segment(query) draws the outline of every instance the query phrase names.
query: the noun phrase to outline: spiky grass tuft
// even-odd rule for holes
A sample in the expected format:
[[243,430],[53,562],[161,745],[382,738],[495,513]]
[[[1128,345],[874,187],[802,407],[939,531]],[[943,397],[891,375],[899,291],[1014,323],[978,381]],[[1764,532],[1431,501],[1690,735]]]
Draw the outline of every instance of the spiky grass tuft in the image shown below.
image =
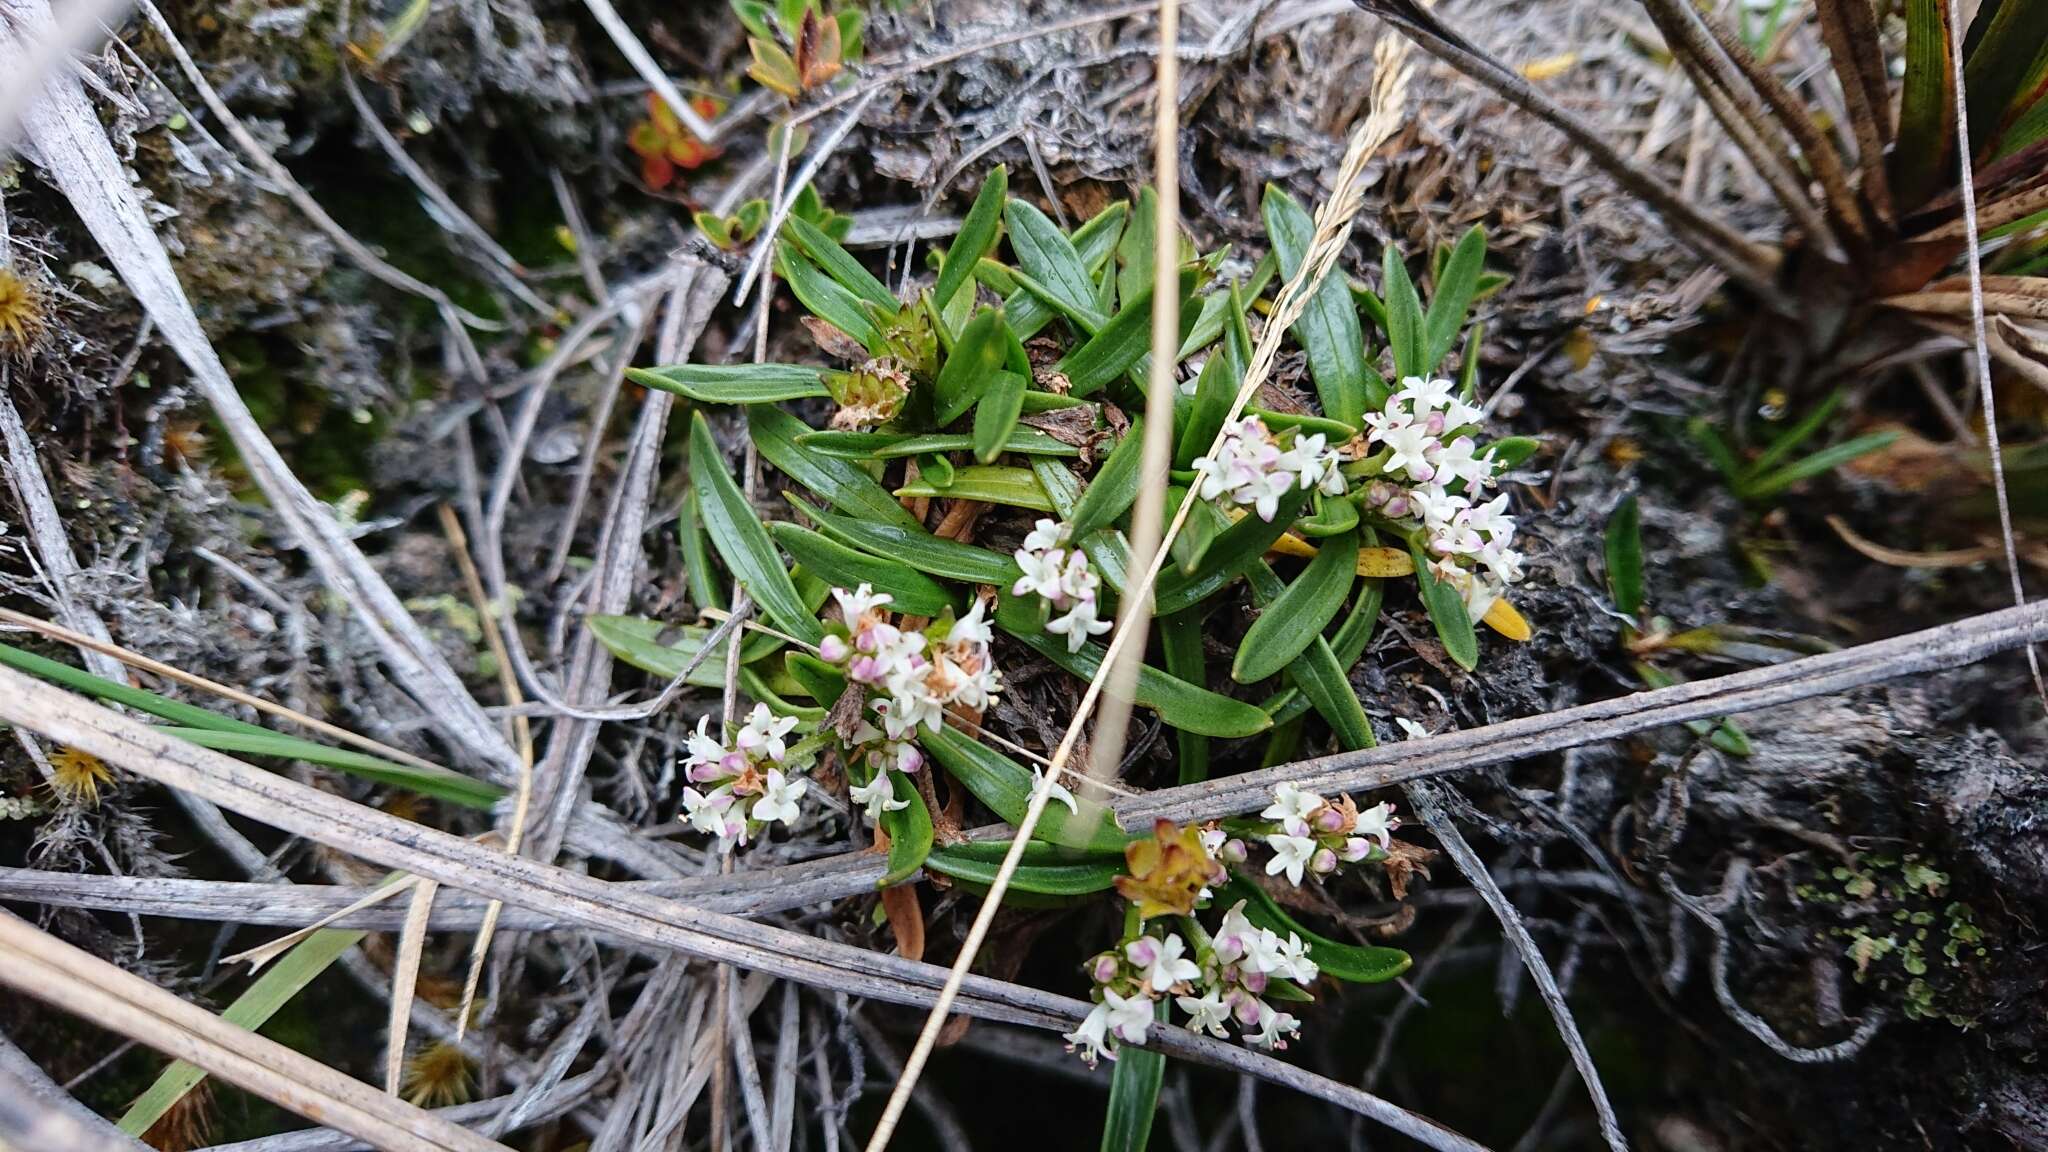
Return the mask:
[[48,323],[43,294],[33,283],[11,268],[0,265],[0,354],[25,359],[41,341],[48,328]]
[[435,1043],[422,1048],[406,1063],[401,1092],[407,1101],[418,1107],[437,1108],[466,1103],[471,1099],[473,1088],[472,1069],[468,1058],[455,1044]]
[[142,1136],[143,1143],[161,1152],[190,1152],[212,1144],[217,1108],[211,1080],[202,1080],[178,1099]]
[[74,748],[62,747],[49,754],[51,773],[50,786],[53,793],[66,803],[84,807],[96,806],[103,789],[112,784],[114,779],[111,770],[96,756]]

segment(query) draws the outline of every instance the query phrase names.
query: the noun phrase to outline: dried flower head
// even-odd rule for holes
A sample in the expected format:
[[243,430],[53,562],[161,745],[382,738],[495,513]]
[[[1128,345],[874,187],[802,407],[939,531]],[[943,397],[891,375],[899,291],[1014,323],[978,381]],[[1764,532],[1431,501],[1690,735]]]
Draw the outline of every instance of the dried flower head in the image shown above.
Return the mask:
[[1199,827],[1180,826],[1163,819],[1156,822],[1153,837],[1134,840],[1125,849],[1128,876],[1118,877],[1115,884],[1121,896],[1137,905],[1140,918],[1190,914],[1209,888],[1226,880],[1225,869],[1207,852]]
[[50,789],[65,803],[83,806],[97,805],[102,790],[113,782],[112,772],[98,757],[78,749],[64,747],[54,750],[48,757],[52,771]]
[[410,1103],[419,1107],[440,1108],[469,1102],[473,1092],[473,1075],[469,1059],[455,1044],[435,1043],[423,1048],[406,1061],[401,1086],[402,1095]]
[[0,353],[25,359],[40,341],[48,326],[43,295],[33,283],[12,269],[0,265]]

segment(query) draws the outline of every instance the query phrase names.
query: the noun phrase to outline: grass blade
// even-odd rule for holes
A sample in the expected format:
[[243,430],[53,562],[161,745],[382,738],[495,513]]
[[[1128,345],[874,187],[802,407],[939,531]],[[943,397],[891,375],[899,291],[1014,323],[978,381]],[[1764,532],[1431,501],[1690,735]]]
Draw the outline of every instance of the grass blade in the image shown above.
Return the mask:
[[701,412],[692,413],[689,470],[692,487],[698,494],[705,531],[728,569],[779,628],[812,645],[824,636],[822,628],[805,607],[760,518],[725,467],[725,461]]

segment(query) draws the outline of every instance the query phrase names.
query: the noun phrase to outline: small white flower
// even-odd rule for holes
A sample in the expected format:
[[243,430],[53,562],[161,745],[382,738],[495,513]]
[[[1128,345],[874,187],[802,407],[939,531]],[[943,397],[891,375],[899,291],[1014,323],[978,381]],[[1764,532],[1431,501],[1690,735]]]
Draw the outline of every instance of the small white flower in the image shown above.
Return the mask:
[[874,593],[869,584],[861,583],[856,590],[850,592],[842,588],[833,588],[832,595],[839,605],[844,619],[849,629],[855,629],[862,618],[891,603],[894,597],[885,593]]
[[1034,594],[1049,599],[1058,598],[1063,593],[1062,580],[1065,555],[1061,549],[1043,551],[1019,550],[1012,555],[1023,575],[1012,585],[1012,595],[1019,596]]
[[1048,518],[1042,518],[1037,520],[1032,531],[1024,539],[1022,548],[1034,552],[1043,551],[1057,547],[1064,543],[1068,534],[1068,526]]
[[1290,932],[1284,943],[1278,942],[1276,937],[1273,951],[1271,973],[1300,984],[1307,985],[1316,979],[1319,969],[1313,960],[1309,958],[1307,945],[1294,932]]
[[1209,827],[1198,830],[1198,836],[1205,851],[1214,859],[1218,856],[1229,837],[1229,833],[1221,827]]
[[1200,979],[1200,968],[1191,960],[1182,957],[1186,947],[1178,934],[1170,933],[1163,938],[1151,940],[1148,948],[1139,949],[1140,941],[1134,941],[1125,948],[1127,957],[1142,968],[1145,984],[1155,993],[1167,993],[1179,982]]
[[1228,1034],[1225,1024],[1229,1018],[1230,1009],[1213,988],[1205,988],[1201,996],[1179,996],[1175,1002],[1189,1017],[1184,1026],[1193,1032],[1206,1032],[1217,1038],[1226,1038]]
[[1072,812],[1078,812],[1076,799],[1071,791],[1063,785],[1055,778],[1048,784],[1041,769],[1033,767],[1033,785],[1034,791],[1042,786],[1046,787],[1050,802],[1058,802],[1063,804]]
[[1144,996],[1136,995],[1126,998],[1109,989],[1103,988],[1104,1003],[1109,1007],[1107,1023],[1110,1033],[1121,1041],[1142,1045],[1146,1040],[1149,1027],[1154,1021],[1153,1002]]
[[854,786],[850,793],[853,802],[863,807],[871,822],[878,822],[884,813],[904,809],[909,806],[907,801],[895,799],[891,781],[886,772],[879,772],[868,784]]
[[1267,875],[1286,874],[1290,884],[1297,886],[1301,884],[1304,872],[1319,845],[1314,839],[1304,836],[1277,834],[1265,837],[1265,841],[1274,854],[1267,864],[1265,871]]
[[1285,1049],[1286,1037],[1299,1033],[1299,1021],[1291,1015],[1265,1005],[1260,1022],[1259,1031],[1246,1037],[1248,1042],[1258,1047],[1272,1050]]
[[1075,600],[1072,608],[1064,615],[1049,621],[1045,627],[1046,631],[1065,637],[1070,653],[1077,653],[1085,646],[1089,638],[1109,631],[1113,625],[1113,621],[1097,619],[1097,603],[1092,599]]
[[723,744],[709,735],[708,730],[710,719],[708,715],[701,718],[696,730],[689,736],[686,744],[687,754],[685,761],[685,768],[694,768],[706,764],[715,764],[727,753]]
[[765,824],[778,821],[792,827],[800,813],[798,800],[808,788],[808,782],[798,777],[786,776],[779,769],[771,769],[767,774],[763,790],[751,809],[751,817]]
[[1224,965],[1234,964],[1248,956],[1258,940],[1261,931],[1248,920],[1243,911],[1248,902],[1241,899],[1226,912],[1212,941],[1217,960]]
[[1292,830],[1298,825],[1305,827],[1308,818],[1325,804],[1324,799],[1318,795],[1301,789],[1289,782],[1283,782],[1275,786],[1273,793],[1273,803],[1261,813],[1262,818],[1277,821]]
[[968,613],[958,618],[948,631],[946,643],[949,647],[986,646],[992,642],[992,629],[985,619],[985,602],[977,600]]
[[1399,821],[1394,815],[1394,805],[1389,802],[1383,802],[1359,812],[1355,828],[1359,835],[1377,839],[1382,850],[1390,850],[1391,832],[1399,826]]
[[1064,1035],[1070,1051],[1078,1049],[1081,1059],[1092,1068],[1102,1056],[1115,1060],[1114,1044],[1109,1037],[1108,1032],[1112,1007],[1105,1001],[1094,1006],[1076,1029]]
[[766,758],[779,761],[785,757],[787,750],[785,738],[798,724],[796,717],[777,718],[765,704],[756,704],[735,740],[736,746],[743,752],[760,754]]
[[1382,428],[1375,431],[1375,438],[1385,444],[1391,453],[1384,465],[1385,472],[1404,471],[1417,482],[1427,482],[1434,477],[1435,471],[1428,461],[1428,454],[1439,443],[1422,426],[1411,422],[1399,423],[1389,422]]
[[1474,504],[1457,515],[1456,522],[1462,527],[1485,534],[1490,541],[1504,541],[1512,537],[1516,529],[1515,519],[1506,514],[1508,501],[1507,493],[1502,493],[1482,504]]

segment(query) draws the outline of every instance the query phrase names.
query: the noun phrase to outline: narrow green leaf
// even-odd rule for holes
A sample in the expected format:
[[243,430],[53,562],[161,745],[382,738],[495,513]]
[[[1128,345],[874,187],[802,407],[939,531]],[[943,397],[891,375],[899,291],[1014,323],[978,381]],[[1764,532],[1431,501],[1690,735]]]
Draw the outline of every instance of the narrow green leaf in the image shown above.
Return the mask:
[[163,731],[199,746],[246,755],[298,760],[330,767],[344,773],[471,808],[489,810],[505,793],[501,787],[446,769],[428,769],[402,764],[357,752],[333,748],[295,737],[263,730],[253,732],[199,728],[170,727]]
[[683,497],[678,522],[678,540],[683,557],[690,600],[700,608],[724,607],[731,602],[711,559],[709,543],[703,532],[698,494],[692,489]]
[[1781,493],[1796,483],[1823,474],[1863,456],[1886,448],[1896,441],[1902,433],[1894,429],[1857,437],[1822,450],[1746,484],[1740,495],[1749,500],[1764,500]]
[[[1093,569],[1114,594],[1121,595],[1126,585],[1130,563],[1128,543],[1119,531],[1095,532],[1080,541]],[[1080,481],[1066,466],[1054,460],[1034,458],[1032,464],[1033,472],[1053,506],[1054,516],[1072,523],[1082,497]]]
[[1284,936],[1292,931],[1308,945],[1310,957],[1324,974],[1351,983],[1375,983],[1390,980],[1405,972],[1412,964],[1412,957],[1398,949],[1343,944],[1312,932],[1294,919],[1255,883],[1235,875],[1224,887],[1219,903],[1227,904],[1245,900],[1244,916],[1255,925]]
[[[594,615],[584,620],[591,633],[618,660],[658,677],[673,679],[702,648],[711,631],[707,629],[672,625],[646,617]],[[698,664],[686,682],[694,686],[719,689],[723,684],[723,654],[719,651]],[[784,647],[783,640],[757,632],[741,643],[741,663],[748,666]]]
[[1020,574],[1013,559],[982,548],[931,535],[921,527],[911,528],[893,524],[881,524],[825,512],[791,495],[788,501],[817,525],[821,531],[843,543],[884,558],[896,560],[929,574],[972,583],[1011,586]]
[[1319,492],[1311,494],[1312,515],[1296,521],[1294,530],[1304,536],[1312,538],[1327,538],[1349,532],[1359,524],[1358,506],[1351,500],[1341,496],[1332,496]]
[[[1358,427],[1369,402],[1365,338],[1342,275],[1333,275],[1320,285],[1292,330],[1307,353],[1310,371],[1325,415],[1347,425]],[[1269,183],[1262,199],[1262,215],[1283,280],[1291,280],[1299,269],[1314,236],[1314,222],[1308,213],[1285,191]]]
[[877,888],[887,888],[907,880],[923,867],[934,843],[934,824],[927,805],[913,783],[903,773],[888,771],[895,800],[906,803],[904,808],[884,812],[880,818],[881,827],[889,836],[888,871],[877,883]]
[[1483,267],[1486,247],[1485,231],[1476,224],[1460,237],[1436,282],[1425,320],[1425,375],[1432,374],[1453,345],[1472,303]]
[[1632,618],[1641,610],[1644,596],[1642,544],[1640,530],[1640,514],[1637,497],[1633,493],[1620,501],[1608,522],[1605,534],[1605,550],[1608,587],[1617,609]]
[[[1230,288],[1210,292],[1203,297],[1200,312],[1191,331],[1184,339],[1176,357],[1177,361],[1183,361],[1222,338],[1231,315]],[[1270,250],[1255,266],[1248,282],[1238,287],[1244,299],[1256,299],[1276,274],[1277,263]]]
[[[323,929],[308,936],[271,964],[220,1015],[221,1021],[253,1032],[258,1030],[282,1007],[368,934],[361,930]],[[201,1069],[182,1060],[169,1065],[116,1123],[122,1132],[138,1139],[207,1076]]]
[[[1025,378],[1014,373],[1000,372],[980,400],[974,412],[973,441],[976,458],[983,464],[991,463],[1007,449],[1008,443],[1018,434],[1017,422],[1020,415],[1027,382]],[[1038,434],[1045,440],[1062,447],[1068,447],[1050,437]]]
[[1966,38],[1965,91],[1968,97],[1970,138],[1979,149],[1994,142],[2001,124],[2009,115],[2023,111],[2025,97],[2040,98],[2040,93],[2027,88],[2027,80],[2038,80],[2043,62],[2048,60],[2048,0],[2003,0],[2002,4],[1988,1],[1981,6]]
[[1744,469],[1746,477],[1753,479],[1769,472],[1820,431],[1846,398],[1846,388],[1838,387],[1797,421],[1780,431],[1757,457]]
[[1273,521],[1262,520],[1256,513],[1245,515],[1217,536],[1194,573],[1185,575],[1175,572],[1163,573],[1158,583],[1155,598],[1155,614],[1170,615],[1200,602],[1229,584],[1262,558],[1293,522],[1305,498],[1301,493],[1295,493],[1283,499]]
[[1012,199],[1006,207],[1005,214],[1011,246],[1021,271],[1046,292],[1049,298],[1071,315],[1095,316],[1097,326],[1103,321],[1095,304],[1095,286],[1086,264],[1073,244],[1048,217],[1025,201]]
[[1130,214],[1130,203],[1120,200],[1112,202],[1094,216],[1076,228],[1070,240],[1083,265],[1091,275],[1105,266],[1114,253]]
[[[1905,0],[1905,70],[1902,88],[1896,147],[1892,156],[1892,185],[1897,204],[1904,211],[1918,206],[1937,190],[1954,182],[1953,150],[1956,117],[1950,62],[1951,43],[1946,0]],[[1972,139],[1982,144],[1989,138],[1976,136],[1978,115],[1988,113],[1987,131],[1996,123],[2004,102],[1977,108],[1973,90],[1971,114]]]
[[166,698],[126,684],[104,679],[79,669],[5,643],[0,643],[0,664],[99,699],[111,701],[188,728],[268,734],[268,730],[232,717],[223,716],[183,702]]
[[806,652],[792,649],[784,654],[785,673],[821,707],[829,709],[843,695],[847,682],[840,669]]
[[[1132,698],[1136,704],[1156,712],[1164,722],[1176,728],[1214,737],[1237,738],[1256,734],[1270,727],[1270,719],[1255,706],[1178,679],[1147,664],[1141,664]],[[1038,620],[1037,600],[1020,600],[1004,594],[999,597],[996,618],[998,626],[1050,662],[1085,681],[1093,678],[1107,649],[1091,641],[1077,651],[1070,651],[1066,638],[1045,632]]]
[[833,239],[809,222],[794,214],[785,218],[783,231],[823,272],[848,291],[875,306],[881,316],[895,316],[903,307],[894,294]]
[[702,403],[729,404],[755,404],[828,396],[819,368],[800,365],[765,364],[755,365],[720,365],[686,364],[647,369],[628,368],[626,377],[646,387],[671,392]]
[[[1151,337],[1151,294],[1149,284],[1136,298],[1126,303],[1084,343],[1067,353],[1053,368],[1068,377],[1073,395],[1088,396],[1135,367],[1149,352]],[[1192,288],[1197,271],[1195,264],[1182,267],[1180,283],[1183,299]]]
[[[1080,896],[1108,890],[1125,868],[1120,855],[1109,859],[1020,865],[1011,876],[1010,887],[1014,890],[1054,896]],[[1000,855],[993,861],[967,851],[980,846],[979,842],[935,849],[923,863],[927,870],[985,886],[992,884],[1000,868]],[[1027,847],[1026,860],[1031,858],[1031,849],[1055,847],[1035,841]],[[1006,842],[987,842],[1006,850]]]
[[[1120,1047],[1113,1073],[1101,1144],[1101,1152],[1145,1152],[1157,1107],[1167,1058],[1158,1051],[1134,1045]],[[1155,1007],[1157,1028],[1168,1028],[1168,1002],[1162,997]]]
[[1543,445],[1539,439],[1525,436],[1509,436],[1490,442],[1478,453],[1497,462],[1497,470],[1504,471],[1516,467],[1532,456]]
[[811,430],[793,415],[769,405],[759,405],[748,408],[748,431],[760,456],[824,501],[852,517],[910,528],[922,527],[870,474],[849,462],[824,456],[800,445],[798,438]]
[[[910,434],[884,432],[806,431],[797,441],[805,449],[823,456],[846,460],[884,460],[910,456],[969,450],[975,447],[975,437],[969,433],[944,433]],[[1033,428],[1017,428],[1000,442],[1000,451],[1034,456],[1075,457],[1080,454],[1077,448]]]
[[813,264],[792,244],[783,242],[777,258],[778,271],[805,308],[815,316],[839,329],[874,355],[883,351],[880,331],[863,306],[860,297],[828,276]]
[[1148,185],[1140,188],[1134,211],[1123,230],[1116,249],[1117,277],[1117,300],[1126,307],[1152,285],[1154,276],[1154,244],[1157,196],[1153,188]]
[[1392,245],[1387,245],[1384,255],[1384,292],[1389,338],[1395,364],[1395,376],[1397,380],[1413,376],[1428,376],[1426,322],[1418,295],[1400,254]]
[[[927,729],[919,734],[919,743],[948,773],[1001,819],[1015,828],[1022,820],[1033,788],[1033,774],[1000,752],[947,726],[935,731]],[[1034,832],[1034,839],[1064,845],[1071,839],[1086,837],[1073,846],[1120,853],[1127,839],[1106,808],[1085,798],[1077,798],[1078,815],[1069,812],[1059,801],[1049,802]]]
[[[1347,669],[1358,663],[1371,639],[1384,602],[1385,579],[1365,578],[1360,581],[1360,588],[1352,611],[1331,639],[1331,647],[1341,667]],[[1375,538],[1368,528],[1365,536],[1366,546],[1374,546]]]
[[1455,587],[1436,576],[1426,555],[1418,548],[1410,545],[1423,602],[1439,637],[1453,661],[1468,671],[1475,669],[1478,659],[1477,639],[1461,595]]
[[1249,404],[1244,409],[1244,414],[1257,417],[1272,431],[1295,429],[1307,434],[1321,434],[1330,440],[1332,447],[1339,446],[1358,434],[1358,427],[1306,413],[1281,412]]
[[1110,453],[1086,488],[1071,517],[1073,539],[1084,540],[1098,529],[1108,526],[1121,517],[1137,498],[1143,452],[1143,418],[1134,420],[1124,437]]
[[1195,394],[1177,444],[1174,460],[1176,468],[1187,468],[1208,451],[1222,427],[1238,387],[1229,355],[1218,354],[1209,356],[1197,378]]
[[[1187,683],[1204,684],[1207,680],[1202,614],[1197,608],[1158,619],[1162,660],[1168,674]],[[1200,734],[1175,729],[1179,783],[1185,785],[1208,779],[1210,764],[1210,739]]]
[[[1288,668],[1288,676],[1301,691],[1302,695],[1329,724],[1341,747],[1349,750],[1372,747],[1375,743],[1370,724],[1355,691],[1349,683],[1345,664],[1339,662],[1328,641],[1318,633],[1313,637],[1296,662]],[[1278,578],[1262,559],[1250,568],[1247,575],[1256,602],[1264,608],[1278,598],[1282,590]]]
[[804,605],[761,520],[732,477],[701,411],[692,414],[689,469],[692,487],[698,492],[705,531],[728,569],[778,627],[801,640],[815,644],[824,632]]
[[1045,512],[1052,511],[1052,506],[1029,467],[998,465],[976,465],[956,469],[949,481],[927,473],[895,490],[899,497],[940,497],[978,501]]
[[932,392],[935,423],[940,426],[949,424],[967,411],[1004,367],[1009,338],[1003,309],[987,309],[975,316],[962,331],[935,378]]
[[943,310],[958,291],[970,282],[978,262],[994,245],[1002,220],[1003,207],[1007,199],[1007,168],[999,164],[987,177],[952,244],[947,250],[945,260],[933,290],[933,302]]
[[775,541],[805,568],[836,587],[853,589],[864,583],[893,597],[893,610],[932,618],[958,606],[959,598],[930,577],[905,564],[850,548],[809,529],[785,521],[769,525]]
[[1355,575],[1359,544],[1355,530],[1329,539],[1292,583],[1265,607],[1243,637],[1231,670],[1232,680],[1248,684],[1280,673],[1318,638],[1346,601]]

